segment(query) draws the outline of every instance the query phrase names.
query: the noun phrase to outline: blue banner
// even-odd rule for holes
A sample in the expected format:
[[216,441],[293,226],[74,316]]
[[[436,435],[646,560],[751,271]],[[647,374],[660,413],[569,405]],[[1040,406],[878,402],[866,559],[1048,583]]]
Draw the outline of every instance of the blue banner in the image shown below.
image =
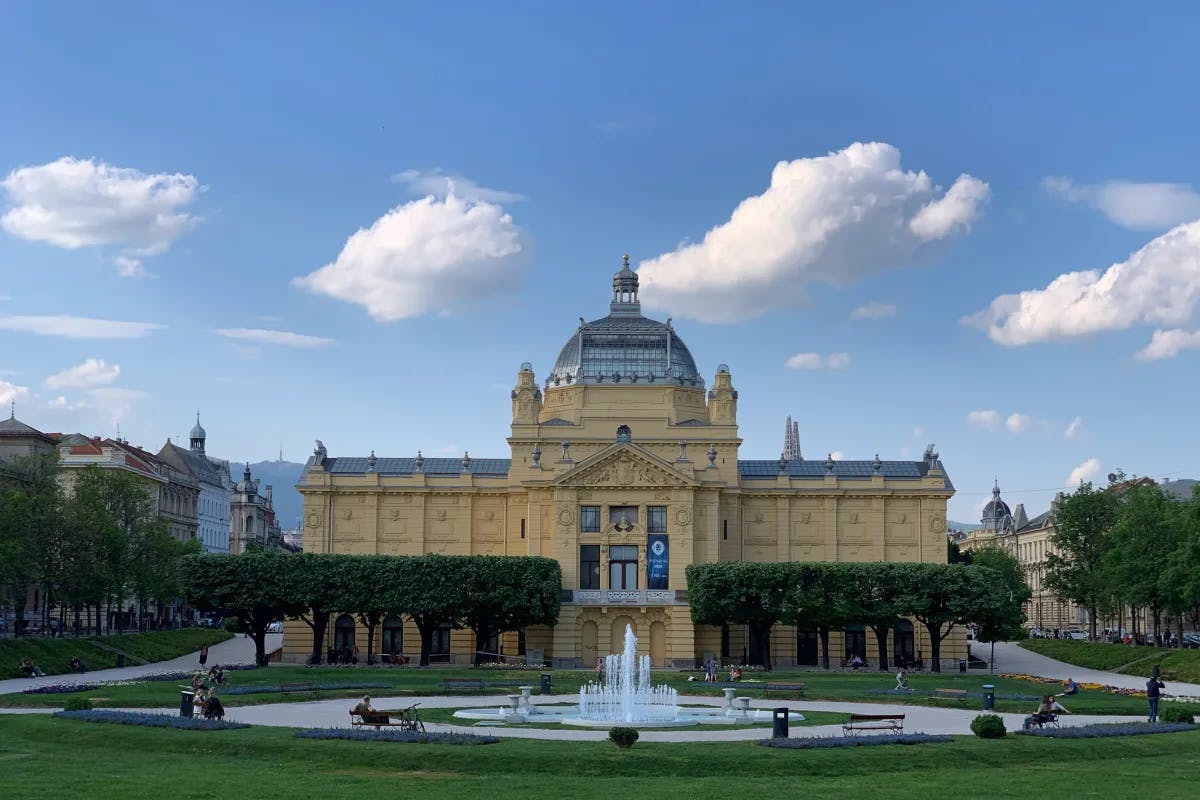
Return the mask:
[[669,562],[668,536],[664,534],[648,534],[647,539],[647,589],[652,590],[666,590],[668,586]]

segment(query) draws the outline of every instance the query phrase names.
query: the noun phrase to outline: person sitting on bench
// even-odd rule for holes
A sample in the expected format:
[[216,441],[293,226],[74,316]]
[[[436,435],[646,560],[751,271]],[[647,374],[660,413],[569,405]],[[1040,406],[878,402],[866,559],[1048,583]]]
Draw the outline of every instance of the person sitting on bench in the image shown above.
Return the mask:
[[353,713],[359,715],[365,724],[373,724],[377,725],[390,724],[390,719],[387,715],[377,711],[371,707],[369,696],[364,696],[362,701],[354,707]]
[[1029,730],[1035,725],[1041,726],[1047,723],[1054,721],[1058,713],[1068,713],[1065,708],[1058,704],[1051,695],[1044,695],[1035,713],[1025,718],[1023,725],[1023,730]]
[[731,681],[739,681],[742,677],[742,672],[740,668],[736,666],[730,668],[729,679]]

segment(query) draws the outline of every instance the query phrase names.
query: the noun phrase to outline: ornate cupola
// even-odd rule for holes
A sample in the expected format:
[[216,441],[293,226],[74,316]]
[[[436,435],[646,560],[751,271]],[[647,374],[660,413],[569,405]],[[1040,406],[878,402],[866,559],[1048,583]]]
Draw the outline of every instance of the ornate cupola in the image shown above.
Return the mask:
[[199,415],[199,411],[196,412],[196,422],[190,432],[190,449],[203,455],[205,451],[206,432],[200,423]]
[[637,273],[632,270],[629,265],[629,254],[624,254],[623,259],[623,268],[613,276],[613,297],[610,307],[610,315],[615,316],[628,316],[639,317],[641,313],[640,303],[638,299],[638,291],[639,281]]

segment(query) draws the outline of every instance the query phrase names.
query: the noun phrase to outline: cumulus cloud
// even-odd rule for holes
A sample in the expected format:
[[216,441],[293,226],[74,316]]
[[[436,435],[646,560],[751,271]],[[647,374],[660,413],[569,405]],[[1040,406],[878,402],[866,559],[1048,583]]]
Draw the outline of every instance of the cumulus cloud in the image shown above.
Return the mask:
[[29,391],[28,387],[17,385],[0,379],[0,405],[8,405],[17,400],[23,399],[29,396]]
[[109,384],[116,380],[120,373],[120,366],[115,364],[110,366],[102,359],[88,358],[83,363],[63,370],[48,377],[45,381],[46,388],[55,390],[75,388],[91,388]]
[[642,303],[706,321],[731,321],[802,303],[808,284],[850,285],[866,275],[910,263],[933,243],[970,228],[988,192],[986,184],[969,175],[961,175],[944,194],[925,173],[901,170],[899,150],[887,143],[856,143],[828,155],[777,163],[764,193],[744,199],[727,220],[708,231],[700,243],[683,243],[675,250],[641,263]]
[[1189,331],[1178,329],[1156,330],[1152,335],[1151,340],[1148,345],[1136,354],[1136,358],[1147,361],[1171,358],[1186,349],[1195,349],[1200,348],[1200,331]]
[[0,218],[0,225],[11,234],[29,240],[48,243],[66,249],[110,245],[125,248],[118,265],[122,274],[140,274],[140,260],[133,257],[164,253],[177,238],[196,224],[197,218],[185,210],[204,189],[194,176],[177,173],[146,174],[136,169],[115,166],[92,159],[78,159],[68,156],[43,165],[15,168],[1,183],[11,207]]
[[1001,416],[997,410],[975,410],[968,413],[966,419],[968,425],[985,430],[997,430],[1000,424]]
[[829,453],[829,458],[835,461],[839,461],[844,460],[844,454],[841,450],[836,450]]
[[1078,485],[1082,482],[1088,482],[1093,480],[1100,472],[1101,467],[1098,459],[1093,457],[1088,459],[1071,470],[1066,482],[1067,486],[1074,487]]
[[431,170],[406,170],[392,176],[391,181],[404,185],[413,193],[423,196],[431,195],[441,197],[451,195],[474,201],[480,201],[499,204],[521,202],[529,199],[521,194],[499,189],[483,187],[466,177],[448,172],[439,167]]
[[1052,176],[1043,179],[1043,186],[1046,191],[1073,203],[1083,203],[1099,210],[1113,222],[1124,227],[1137,230],[1164,230],[1184,222],[1200,219],[1200,195],[1187,184],[1169,183],[1142,183],[1122,181],[1110,181],[1092,185],[1077,184],[1068,177]]
[[148,333],[167,327],[160,324],[141,322],[116,321],[65,315],[55,316],[0,316],[0,330],[5,330],[76,339],[128,339],[145,337]]
[[[1200,296],[1200,220],[1177,227],[1150,242],[1124,261],[1112,265],[1103,272],[1091,270],[1066,273],[1054,279],[1046,287],[998,297],[985,309],[962,320],[964,324],[984,329],[993,341],[1006,346],[1018,346],[1043,341],[1078,338],[1104,331],[1122,330],[1141,324],[1179,327],[1191,321]],[[1159,352],[1175,354],[1167,345],[1161,345],[1147,357]]]
[[213,332],[221,336],[235,340],[300,348],[312,348],[334,343],[334,339],[303,334],[288,331],[265,329],[237,328],[233,329],[218,329]]
[[308,275],[293,279],[292,283],[311,292],[362,305],[375,320],[393,321],[432,312],[448,313],[486,297],[511,289],[527,250],[524,234],[499,204],[449,194],[442,200],[431,195],[396,207],[367,227],[351,235],[335,260]]
[[843,369],[849,366],[852,358],[846,353],[833,353],[826,355],[815,353],[798,353],[787,360],[786,367],[793,369],[807,370],[830,369]]
[[1018,434],[1022,433],[1028,429],[1032,422],[1031,417],[1027,415],[1018,413],[1012,413],[1006,420],[1005,424],[1007,428],[1011,433]]
[[119,274],[123,277],[146,277],[150,274],[144,267],[141,259],[124,255],[120,255],[112,259],[118,268]]
[[871,302],[854,309],[851,313],[852,319],[879,319],[894,316],[897,312],[897,306],[878,302]]
[[86,399],[78,406],[94,410],[106,424],[114,425],[124,419],[128,419],[137,403],[148,396],[144,391],[115,387],[103,387],[86,391]]
[[1073,439],[1077,436],[1082,424],[1082,418],[1077,416],[1071,420],[1063,431],[1064,438]]

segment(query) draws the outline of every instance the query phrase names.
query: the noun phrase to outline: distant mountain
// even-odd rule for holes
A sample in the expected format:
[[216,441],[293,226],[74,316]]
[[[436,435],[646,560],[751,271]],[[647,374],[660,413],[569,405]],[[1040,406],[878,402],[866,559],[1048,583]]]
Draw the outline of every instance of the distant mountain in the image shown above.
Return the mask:
[[[258,480],[260,492],[265,494],[265,487],[270,484],[273,488],[273,503],[277,520],[282,528],[297,528],[297,520],[302,514],[303,506],[302,495],[294,488],[304,468],[304,464],[285,461],[265,461],[250,464],[252,478]],[[242,480],[246,462],[230,462],[231,478],[235,483]]]
[[1161,486],[1164,491],[1185,500],[1190,499],[1197,484],[1197,480],[1191,479],[1179,479],[1179,480],[1164,482]]
[[949,529],[957,530],[966,532],[976,530],[983,526],[979,523],[969,523],[957,522],[949,519],[946,524]]

